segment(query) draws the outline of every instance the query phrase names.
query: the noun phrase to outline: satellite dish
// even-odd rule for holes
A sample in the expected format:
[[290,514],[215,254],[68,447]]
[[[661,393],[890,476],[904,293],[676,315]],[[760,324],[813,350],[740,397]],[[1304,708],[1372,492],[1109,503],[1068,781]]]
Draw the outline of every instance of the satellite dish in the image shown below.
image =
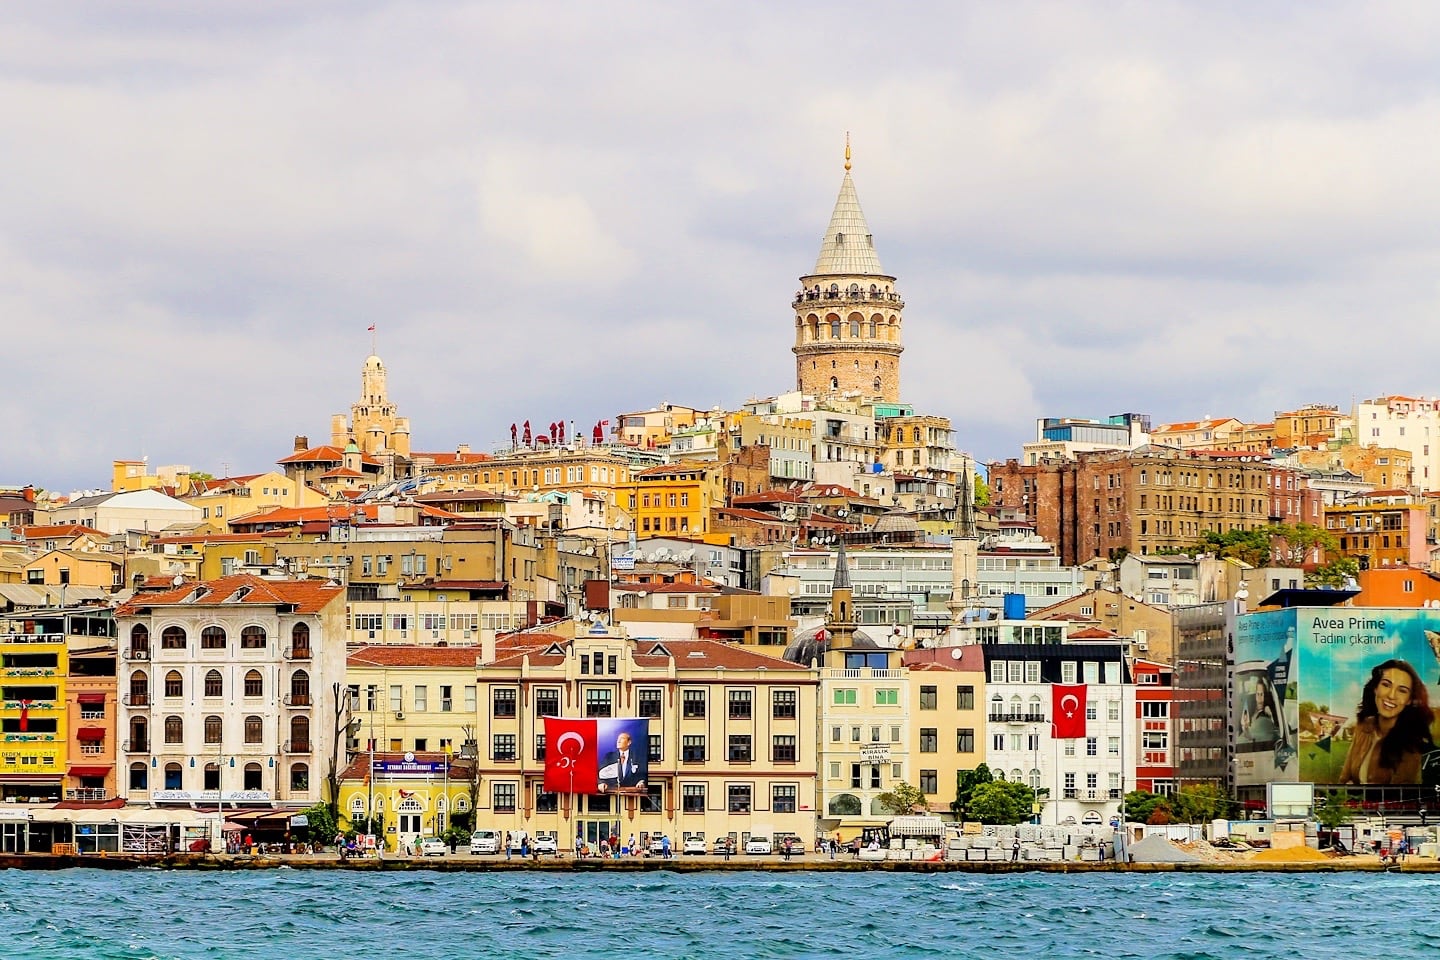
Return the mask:
[[951,654],[953,660],[958,660],[962,659],[963,655],[963,651],[958,647],[954,647]]
[[172,584],[177,587],[184,583],[184,579],[182,575],[176,574],[172,580]]

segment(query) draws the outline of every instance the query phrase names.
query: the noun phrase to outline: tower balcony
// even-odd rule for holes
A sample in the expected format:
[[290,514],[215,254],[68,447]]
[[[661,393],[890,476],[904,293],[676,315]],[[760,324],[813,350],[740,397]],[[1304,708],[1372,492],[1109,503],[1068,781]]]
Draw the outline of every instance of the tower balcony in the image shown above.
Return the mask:
[[799,290],[792,302],[792,307],[799,309],[807,304],[819,305],[828,304],[838,305],[853,304],[883,304],[894,309],[903,309],[904,301],[898,293],[877,290],[873,293],[867,289],[855,290],[812,290]]

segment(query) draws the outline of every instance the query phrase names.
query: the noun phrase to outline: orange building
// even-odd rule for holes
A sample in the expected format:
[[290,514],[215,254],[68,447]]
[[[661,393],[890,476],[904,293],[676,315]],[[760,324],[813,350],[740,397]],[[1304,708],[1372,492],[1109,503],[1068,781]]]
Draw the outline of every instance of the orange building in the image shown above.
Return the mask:
[[1274,425],[1275,445],[1280,448],[1291,449],[1303,448],[1314,449],[1323,449],[1328,442],[1336,437],[1337,425],[1342,416],[1337,406],[1324,404],[1309,404],[1296,410],[1276,413]]
[[1361,592],[1351,602],[1358,607],[1422,607],[1432,603],[1440,604],[1440,576],[1421,569],[1389,567],[1361,571],[1357,578]]

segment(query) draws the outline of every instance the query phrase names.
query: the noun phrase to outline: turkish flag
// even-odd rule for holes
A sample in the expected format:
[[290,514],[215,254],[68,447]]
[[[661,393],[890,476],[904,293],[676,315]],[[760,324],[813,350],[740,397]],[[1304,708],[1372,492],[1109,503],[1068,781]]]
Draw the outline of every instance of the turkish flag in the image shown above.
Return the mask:
[[1086,736],[1086,684],[1072,685],[1054,684],[1052,688],[1052,707],[1055,738],[1060,739],[1082,738]]
[[554,793],[571,793],[598,794],[598,767],[597,725],[595,719],[571,719],[545,716],[546,752],[544,775],[544,791]]

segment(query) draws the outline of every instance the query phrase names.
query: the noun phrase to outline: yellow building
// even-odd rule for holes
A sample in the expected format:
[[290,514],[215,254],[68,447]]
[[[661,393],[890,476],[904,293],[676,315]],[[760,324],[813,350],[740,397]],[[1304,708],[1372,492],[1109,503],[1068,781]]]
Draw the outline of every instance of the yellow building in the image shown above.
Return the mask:
[[956,475],[954,456],[953,432],[948,418],[928,415],[888,417],[880,422],[882,445],[882,461],[897,474],[906,474],[949,483],[953,491]]
[[216,520],[222,525],[230,520],[275,507],[323,507],[327,501],[324,495],[312,487],[277,471],[260,474],[192,481],[189,492],[179,498],[201,510],[202,520]]
[[339,776],[339,800],[342,830],[352,828],[363,833],[369,831],[369,809],[373,811],[387,853],[413,852],[416,841],[423,837],[442,836],[452,823],[462,827],[470,823],[472,778],[470,763],[440,750],[422,753],[370,752],[359,752]]
[[0,633],[0,752],[0,799],[61,799],[67,759],[66,677],[69,669],[66,636],[61,632],[27,632],[23,621],[4,625],[15,628],[15,632]]
[[[511,646],[479,666],[477,827],[558,836],[561,847],[572,847],[577,834],[591,844],[612,834],[641,843],[664,833],[677,848],[687,838],[712,843],[729,835],[741,846],[751,837],[813,839],[815,766],[814,717],[817,680],[814,670],[717,641],[638,641],[599,626],[568,638],[520,635],[505,639]],[[649,718],[648,773],[643,796],[553,794],[544,790],[544,716]]]
[[670,535],[708,540],[711,507],[724,506],[723,472],[717,465],[690,462],[653,467],[634,473],[634,482],[621,491],[621,505],[634,519],[637,536]]
[[120,588],[123,564],[119,558],[105,553],[84,553],[66,550],[50,550],[25,565],[25,583],[37,585],[93,587],[106,591],[111,591]]
[[913,703],[911,753],[916,768],[915,779],[907,782],[919,788],[933,812],[945,812],[955,798],[959,773],[973,769],[985,760],[985,672],[983,655],[979,645],[906,652],[905,661]]

